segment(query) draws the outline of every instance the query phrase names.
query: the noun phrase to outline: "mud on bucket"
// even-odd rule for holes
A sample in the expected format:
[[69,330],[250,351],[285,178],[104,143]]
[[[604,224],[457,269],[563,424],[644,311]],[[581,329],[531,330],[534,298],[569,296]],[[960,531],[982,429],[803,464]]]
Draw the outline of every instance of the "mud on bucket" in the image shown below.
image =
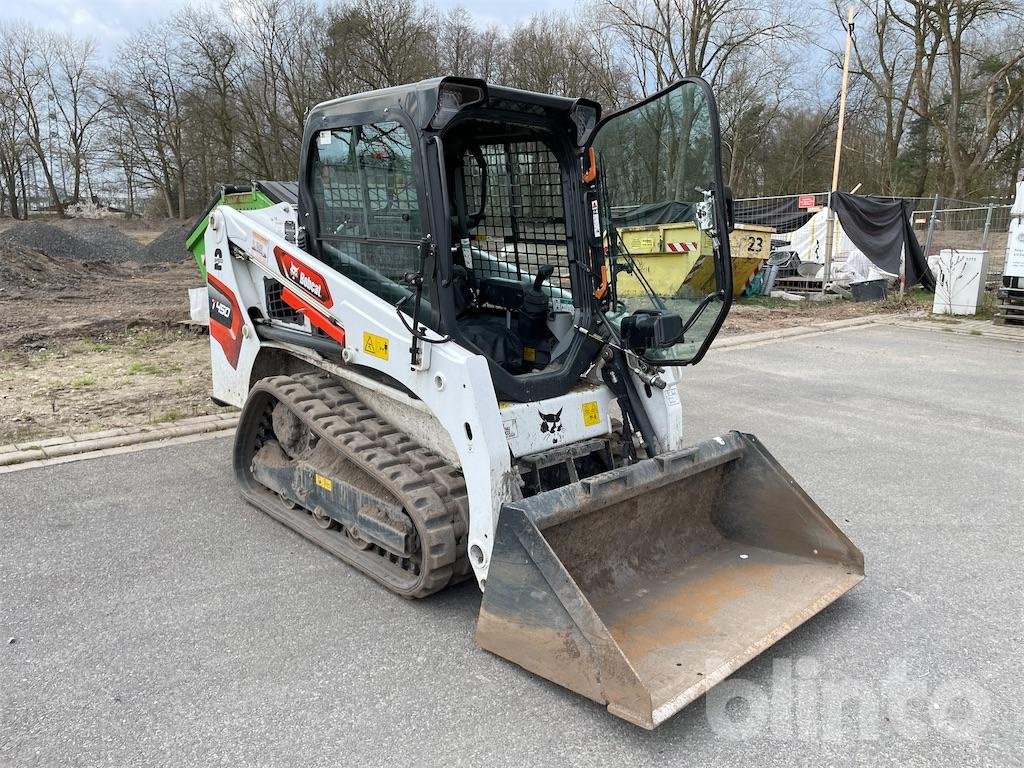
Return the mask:
[[667,454],[502,506],[477,631],[480,646],[548,679],[606,705],[610,712],[645,728],[655,727],[857,584],[864,576],[863,555],[752,436],[733,432],[678,453]]

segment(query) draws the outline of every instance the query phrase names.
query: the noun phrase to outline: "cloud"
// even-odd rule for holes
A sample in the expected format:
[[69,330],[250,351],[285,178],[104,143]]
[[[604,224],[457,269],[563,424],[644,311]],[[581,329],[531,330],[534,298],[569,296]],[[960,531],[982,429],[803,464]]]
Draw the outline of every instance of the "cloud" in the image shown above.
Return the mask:
[[[187,4],[186,0],[24,0],[20,2],[6,1],[0,3],[0,23],[23,21],[44,29],[92,37],[99,44],[101,58],[110,58],[119,44],[129,35],[150,23],[165,17]],[[513,0],[497,3],[492,0],[438,0],[432,4],[442,11],[461,6],[470,12],[478,25],[485,27],[491,25],[512,25],[534,14],[555,10],[570,10],[577,4],[570,0]],[[216,4],[216,0],[194,1],[192,4]]]
[[0,21],[9,23],[26,22],[48,30],[90,37],[97,41],[102,56],[110,56],[123,39],[148,23],[159,19],[185,4],[184,0],[29,0],[19,3],[3,3],[0,7]]

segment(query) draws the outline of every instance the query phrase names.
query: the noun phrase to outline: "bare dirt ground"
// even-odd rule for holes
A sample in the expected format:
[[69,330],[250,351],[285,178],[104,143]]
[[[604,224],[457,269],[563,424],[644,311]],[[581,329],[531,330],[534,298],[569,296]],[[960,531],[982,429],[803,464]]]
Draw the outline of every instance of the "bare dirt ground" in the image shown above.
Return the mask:
[[[742,299],[734,302],[721,332],[724,336],[744,334],[851,318],[894,311],[899,311],[904,308],[892,306],[890,302],[856,302],[845,300],[822,302],[809,301],[791,302],[779,299],[758,298],[754,299]],[[907,306],[905,311],[913,311],[917,307]]]
[[[196,265],[184,256],[179,260],[149,263],[133,260],[77,260],[62,254],[56,256],[9,242],[0,242],[0,444],[178,419],[222,410],[209,400],[209,344],[205,331],[188,328],[187,288],[202,284]],[[117,227],[142,246],[161,234],[157,227],[122,226]],[[56,225],[74,234],[75,224],[62,222]],[[8,221],[0,231],[22,226]]]
[[[202,284],[196,266],[184,253],[180,259],[150,262],[129,259],[107,260],[102,246],[87,261],[69,257],[67,242],[57,256],[0,239],[0,444],[164,421],[221,410],[209,400],[209,351],[206,333],[188,327],[187,288]],[[769,299],[736,301],[722,333],[728,336],[885,312],[920,311],[927,306],[912,296],[903,302],[857,303],[847,301],[794,303]],[[142,247],[161,235],[160,225],[107,221]],[[71,234],[84,233],[79,222],[48,222]],[[0,220],[0,234],[24,225]]]
[[25,440],[161,422],[221,411],[209,398],[209,349],[207,337],[185,327],[136,327],[90,337],[58,337],[47,348],[22,348],[0,352],[0,444],[17,443]]

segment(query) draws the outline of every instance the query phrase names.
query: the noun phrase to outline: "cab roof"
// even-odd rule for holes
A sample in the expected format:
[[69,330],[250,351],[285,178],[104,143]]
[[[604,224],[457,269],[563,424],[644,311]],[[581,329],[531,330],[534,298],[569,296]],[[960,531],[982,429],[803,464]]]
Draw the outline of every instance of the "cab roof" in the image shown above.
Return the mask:
[[600,118],[600,105],[588,99],[563,97],[501,86],[491,85],[480,79],[452,77],[438,77],[409,84],[355,94],[320,103],[312,109],[307,119],[307,133],[343,124],[347,121],[382,113],[389,109],[400,109],[407,113],[421,132],[439,128],[434,118],[440,112],[442,91],[476,90],[482,97],[472,103],[473,109],[532,114],[554,120],[570,120],[578,105],[594,110],[593,122]]

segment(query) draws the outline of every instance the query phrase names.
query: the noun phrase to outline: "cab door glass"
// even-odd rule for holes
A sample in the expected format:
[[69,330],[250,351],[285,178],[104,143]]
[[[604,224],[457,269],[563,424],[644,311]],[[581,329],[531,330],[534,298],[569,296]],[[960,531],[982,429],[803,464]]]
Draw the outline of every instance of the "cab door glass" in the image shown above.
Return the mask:
[[660,309],[680,315],[685,331],[677,344],[644,351],[642,357],[660,364],[686,364],[698,361],[721,325],[731,301],[731,271],[728,267],[728,234],[725,230],[717,116],[709,87],[702,80],[688,79],[676,84],[648,100],[605,119],[598,128],[592,143],[598,168],[598,181],[605,215],[603,221],[609,265],[613,272],[611,319],[616,322],[637,310]]

